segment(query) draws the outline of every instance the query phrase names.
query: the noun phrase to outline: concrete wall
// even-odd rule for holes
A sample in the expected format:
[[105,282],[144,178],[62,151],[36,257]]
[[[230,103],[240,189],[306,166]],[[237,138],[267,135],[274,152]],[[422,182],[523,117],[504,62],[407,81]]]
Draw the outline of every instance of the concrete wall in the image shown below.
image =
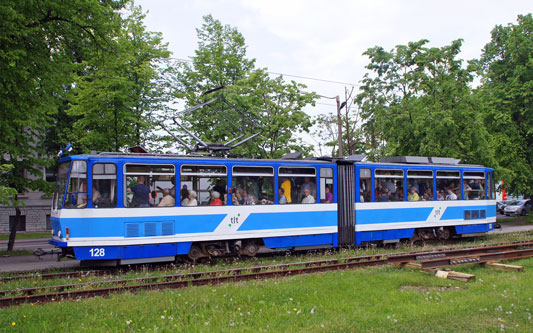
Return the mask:
[[[21,214],[26,216],[26,232],[38,232],[47,231],[47,215],[50,215],[51,211],[51,198],[46,197],[42,192],[27,192],[18,196],[25,203],[25,207],[21,207]],[[16,211],[13,207],[0,206],[0,233],[9,233],[9,224],[10,216],[16,216]]]

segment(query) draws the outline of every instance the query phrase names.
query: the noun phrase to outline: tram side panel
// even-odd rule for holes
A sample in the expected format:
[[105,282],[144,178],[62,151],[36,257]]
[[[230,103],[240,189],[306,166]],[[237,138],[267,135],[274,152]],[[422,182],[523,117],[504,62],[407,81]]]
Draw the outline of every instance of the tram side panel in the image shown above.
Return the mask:
[[167,260],[169,256],[186,255],[194,242],[224,241],[229,240],[262,239],[267,248],[288,248],[323,245],[334,246],[336,241],[336,227],[337,219],[336,204],[309,205],[236,206],[214,207],[160,208],[110,209],[62,210],[61,218],[53,217],[53,244],[59,247],[72,248],[77,259],[84,260],[150,258],[160,257]]
[[480,199],[479,201],[436,201],[356,203],[356,244],[360,246],[361,242],[409,238],[413,237],[416,229],[450,227],[454,229],[457,235],[483,233],[493,230],[496,217],[495,202]]

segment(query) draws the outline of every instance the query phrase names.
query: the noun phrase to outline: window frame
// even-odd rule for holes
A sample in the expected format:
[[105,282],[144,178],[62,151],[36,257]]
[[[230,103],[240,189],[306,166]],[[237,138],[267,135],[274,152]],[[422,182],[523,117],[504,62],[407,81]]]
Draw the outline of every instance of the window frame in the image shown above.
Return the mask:
[[[325,193],[325,188],[327,185],[331,185],[333,187],[330,192],[333,196],[333,201],[330,203],[336,203],[336,200],[335,189],[336,191],[334,177],[335,175],[333,167],[329,166],[320,166],[319,169],[319,182],[317,190],[317,196],[320,198],[316,198],[316,203],[320,203],[327,204],[330,202],[326,202]],[[326,171],[327,169],[331,170],[331,176],[327,175],[322,176],[322,170]],[[330,184],[327,184],[328,180],[332,180]],[[322,186],[322,180],[324,180],[324,186]],[[322,198],[322,195],[324,195],[324,198]]]
[[[72,163],[70,164],[68,176],[68,182],[66,188],[63,209],[82,209],[87,208],[88,203],[88,199],[89,189],[88,190],[89,182],[89,165],[88,161],[84,160],[72,160]],[[72,179],[73,175],[76,175],[76,179],[82,179],[77,175],[82,175],[85,174],[85,184],[87,188],[85,192],[69,192],[70,187],[72,183]],[[75,195],[77,196],[76,203],[74,207],[66,207],[67,201],[69,200],[69,196]],[[80,172],[76,170],[76,173],[74,173],[74,168],[76,164],[85,164],[85,172]],[[82,203],[78,203],[79,197],[83,197],[84,195],[85,197],[85,205]],[[81,185],[78,181],[78,187]]]
[[[98,165],[104,165],[104,173],[102,174],[99,173],[95,175],[112,175],[106,173],[106,164],[113,165],[115,169],[114,173],[115,179],[114,177],[115,182],[114,197],[114,206],[113,204],[113,200],[111,200],[113,206],[107,207],[100,207],[103,208],[114,208],[118,207],[118,194],[119,196],[118,190],[119,186],[118,185],[118,167],[115,162],[105,161],[97,161],[92,164],[91,172],[91,176],[90,178],[91,182],[89,200],[88,204],[90,208],[100,208],[93,205],[93,193],[95,174],[95,167]],[[107,179],[106,177],[102,179]],[[112,177],[108,179],[113,179]]]
[[[440,169],[442,170],[436,170],[435,174],[435,178],[436,184],[438,184],[438,180],[441,179],[456,179],[459,185],[459,194],[458,194],[454,192],[457,198],[456,200],[450,200],[452,201],[456,201],[463,200],[462,193],[462,174],[461,170],[444,170]],[[443,193],[444,197],[446,198],[447,194]],[[447,173],[443,176],[442,173]]]
[[[234,186],[235,177],[265,177],[271,178],[272,192],[272,200],[266,199],[262,204],[259,198],[255,198],[260,202],[256,205],[272,205],[276,204],[276,194],[277,188],[275,184],[276,179],[274,166],[268,165],[256,165],[236,164],[231,166],[231,187],[231,191],[228,195],[228,201],[227,205],[234,205],[233,201],[233,197],[235,193]],[[267,172],[246,172],[242,170],[235,171],[239,168],[247,168],[250,170],[256,169],[271,170],[271,173]]]
[[[375,186],[373,178],[374,177],[374,173],[372,169],[368,167],[362,167],[358,169],[355,170],[359,170],[359,172],[356,176],[359,182],[358,181],[358,186],[356,189],[356,202],[360,203],[364,203],[375,202],[374,193],[374,188]],[[360,199],[362,193],[361,192],[361,179],[369,179],[370,183],[370,188],[368,189],[370,196],[370,200],[361,202]],[[362,177],[361,174],[363,170],[368,170],[369,174],[369,177]]]
[[[196,201],[197,199],[197,206],[193,207],[212,207],[209,205],[201,205],[202,202],[200,198],[202,193],[209,192],[208,190],[198,189],[194,189],[195,184],[195,180],[193,177],[197,177],[210,179],[215,178],[224,178],[225,180],[227,191],[227,202],[221,193],[220,201],[221,200],[223,204],[222,206],[226,206],[231,205],[230,200],[231,197],[229,191],[230,187],[229,184],[229,180],[231,180],[231,176],[228,170],[228,165],[220,164],[184,163],[179,166],[179,188],[181,189],[184,182],[190,182],[182,180],[185,177],[192,177],[192,189],[197,193]],[[196,168],[197,170],[201,168],[219,168],[224,170],[224,173],[203,173],[195,171],[190,172],[186,171],[184,173],[183,168],[187,167]],[[189,206],[183,206],[181,202],[177,202],[181,200],[176,199],[176,204],[182,207],[191,207]],[[217,206],[211,206],[216,208]]]
[[[131,163],[127,162],[122,165],[122,183],[123,199],[122,204],[124,208],[142,208],[140,207],[128,206],[127,203],[128,192],[127,191],[128,186],[127,177],[140,176],[148,177],[148,184],[144,184],[150,188],[150,195],[154,190],[157,194],[156,188],[152,190],[150,187],[151,179],[154,176],[172,176],[176,177],[176,166],[172,163],[156,163],[150,162],[146,163],[136,162]],[[129,166],[146,166],[151,167],[155,166],[160,167],[165,167],[172,168],[173,173],[161,172],[140,172],[128,171],[127,168]],[[158,206],[154,204],[149,207],[141,207],[144,208],[155,208]],[[152,198],[154,202],[157,198],[157,195],[156,198]]]
[[[312,204],[317,204],[321,200],[317,199],[318,194],[317,181],[317,166],[294,166],[282,165],[277,167],[277,173],[278,175],[277,180],[277,184],[275,184],[276,190],[276,194],[281,186],[280,179],[283,178],[310,178],[314,180],[314,185],[315,189],[313,194],[315,194],[314,196],[315,202]],[[291,194],[291,202],[286,205],[309,205],[309,203],[305,203],[297,202],[297,199],[300,193],[296,192],[294,198],[292,193]],[[283,173],[281,169],[308,170],[312,170],[314,173]],[[279,204],[279,197],[276,202],[276,204]],[[291,182],[291,193],[292,192],[292,184]]]
[[[461,189],[462,195],[462,200],[486,200],[487,196],[486,171],[473,171],[463,170],[461,175],[462,175]],[[484,198],[482,199],[478,198],[470,199],[466,194],[466,192],[464,188],[464,184],[465,180],[482,180],[483,182],[483,194]],[[474,190],[469,191],[474,193]],[[480,192],[482,191],[477,191]]]
[[[430,185],[431,184],[432,199],[427,201],[436,201],[435,183],[434,181],[436,173],[431,169],[407,169],[406,172],[407,184],[409,183],[409,179],[431,179]],[[422,172],[431,173],[431,176],[427,175],[410,175],[410,172]],[[424,194],[420,193],[418,193],[421,202],[426,200],[422,200]],[[407,189],[407,193],[409,194],[409,189]]]
[[[396,200],[394,201],[390,200],[390,202],[402,202],[407,201],[406,182],[406,170],[399,168],[388,168],[390,167],[384,168],[378,167],[373,169],[373,185],[372,183],[373,189],[372,194],[373,198],[373,202],[378,202],[378,198],[381,196],[376,196],[376,183],[379,179],[390,178],[397,179],[401,179],[402,183],[403,196],[403,200]],[[396,174],[392,174],[388,175],[384,174],[378,174],[378,171],[383,171],[396,172],[400,171],[402,175]]]

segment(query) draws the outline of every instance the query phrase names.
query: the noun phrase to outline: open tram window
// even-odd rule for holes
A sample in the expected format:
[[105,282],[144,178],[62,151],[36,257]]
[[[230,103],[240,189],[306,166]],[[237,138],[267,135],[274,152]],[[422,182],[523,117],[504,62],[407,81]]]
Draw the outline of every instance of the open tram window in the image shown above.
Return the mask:
[[263,166],[234,166],[232,170],[232,201],[233,205],[255,205],[260,204],[265,205],[274,203],[274,171],[273,167]]
[[433,201],[435,197],[434,198],[433,179],[433,172],[430,170],[407,170],[407,177],[408,185],[407,189],[408,193],[408,201]]
[[397,169],[376,169],[374,174],[375,178],[375,195],[376,201],[380,202],[397,201],[404,201],[404,181],[403,170]]
[[371,202],[372,200],[371,170],[369,169],[360,169],[359,174],[359,202]]
[[334,203],[334,185],[333,172],[333,168],[328,167],[320,168],[320,202],[325,203]]
[[[312,167],[280,167],[278,171],[279,180],[278,189],[283,189],[283,193],[286,199],[287,204],[295,203],[300,204],[310,204],[316,202],[316,169]],[[283,204],[280,200],[279,204]]]
[[116,201],[117,185],[116,178],[117,178],[116,171],[116,165],[112,163],[96,163],[93,165],[92,178],[92,185],[91,200],[94,208],[111,208],[116,207]]
[[460,171],[436,171],[437,191],[437,200],[441,201],[444,200],[458,200],[461,198],[460,183]]
[[208,165],[181,165],[181,182],[180,187],[182,191],[186,189],[189,195],[187,198],[182,197],[181,205],[184,206],[218,206],[227,204],[227,168],[224,166]]
[[125,166],[124,197],[124,207],[167,207],[175,205],[175,169],[173,165],[137,164],[128,164]]
[[474,200],[485,199],[485,176],[484,172],[480,172],[464,171],[463,174],[463,200]]
[[88,201],[87,176],[87,161],[73,161],[70,173],[69,183],[67,192],[67,196],[65,202],[65,208],[73,209],[80,208],[86,208]]

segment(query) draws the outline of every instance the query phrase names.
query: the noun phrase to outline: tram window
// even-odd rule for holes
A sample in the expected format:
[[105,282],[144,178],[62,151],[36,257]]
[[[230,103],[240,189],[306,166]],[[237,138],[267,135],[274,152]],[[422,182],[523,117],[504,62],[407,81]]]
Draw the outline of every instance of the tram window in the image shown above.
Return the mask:
[[460,185],[460,171],[436,171],[437,189],[437,200],[458,200],[461,198]]
[[316,177],[316,169],[311,167],[280,167],[278,171],[279,180],[278,189],[282,188],[288,204],[308,204],[316,202],[316,185],[315,181]]
[[491,187],[491,191],[490,189],[492,195],[491,196],[492,199],[496,199],[496,190],[494,181],[494,177],[493,172],[490,172]]
[[65,190],[67,185],[68,178],[68,174],[70,163],[68,162],[64,162],[59,165],[57,173],[56,183],[54,193],[52,204],[53,204],[53,209],[58,210],[62,208],[63,199]]
[[404,183],[403,170],[380,169],[376,169],[374,174],[375,180],[375,195],[376,201],[380,202],[395,201],[404,201]]
[[408,201],[434,201],[433,180],[433,172],[430,170],[407,170],[407,177],[408,185],[407,189],[408,193]]
[[210,205],[212,206],[227,205],[227,168],[224,166],[202,165],[181,165],[181,180],[180,187],[182,191],[186,188],[190,196],[187,198],[182,198],[181,206],[196,206],[200,205],[205,206]]
[[320,202],[325,203],[333,203],[334,199],[334,188],[333,173],[333,169],[329,167],[324,167],[320,169]]
[[495,197],[493,191],[493,187],[494,189],[493,183],[492,172],[488,171],[487,173],[486,171],[486,186],[487,184],[486,191],[486,198],[489,199],[494,199]]
[[117,180],[116,169],[116,165],[112,163],[96,163],[93,165],[92,178],[92,190],[91,194],[92,198],[92,204],[94,208],[111,208],[116,207]]
[[130,164],[125,165],[124,182],[124,207],[154,207],[175,206],[175,169],[173,165]]
[[259,204],[266,205],[274,203],[274,171],[273,167],[259,166],[234,166],[232,172],[232,201],[233,205],[257,205]]
[[65,208],[73,209],[80,208],[86,208],[88,200],[87,185],[87,162],[83,161],[73,161],[70,173],[69,183],[67,193],[67,197],[65,201]]
[[359,174],[359,202],[371,202],[372,200],[371,176],[371,170],[369,169],[360,169]]
[[485,176],[484,172],[471,172],[463,171],[463,200],[474,200],[485,199]]

